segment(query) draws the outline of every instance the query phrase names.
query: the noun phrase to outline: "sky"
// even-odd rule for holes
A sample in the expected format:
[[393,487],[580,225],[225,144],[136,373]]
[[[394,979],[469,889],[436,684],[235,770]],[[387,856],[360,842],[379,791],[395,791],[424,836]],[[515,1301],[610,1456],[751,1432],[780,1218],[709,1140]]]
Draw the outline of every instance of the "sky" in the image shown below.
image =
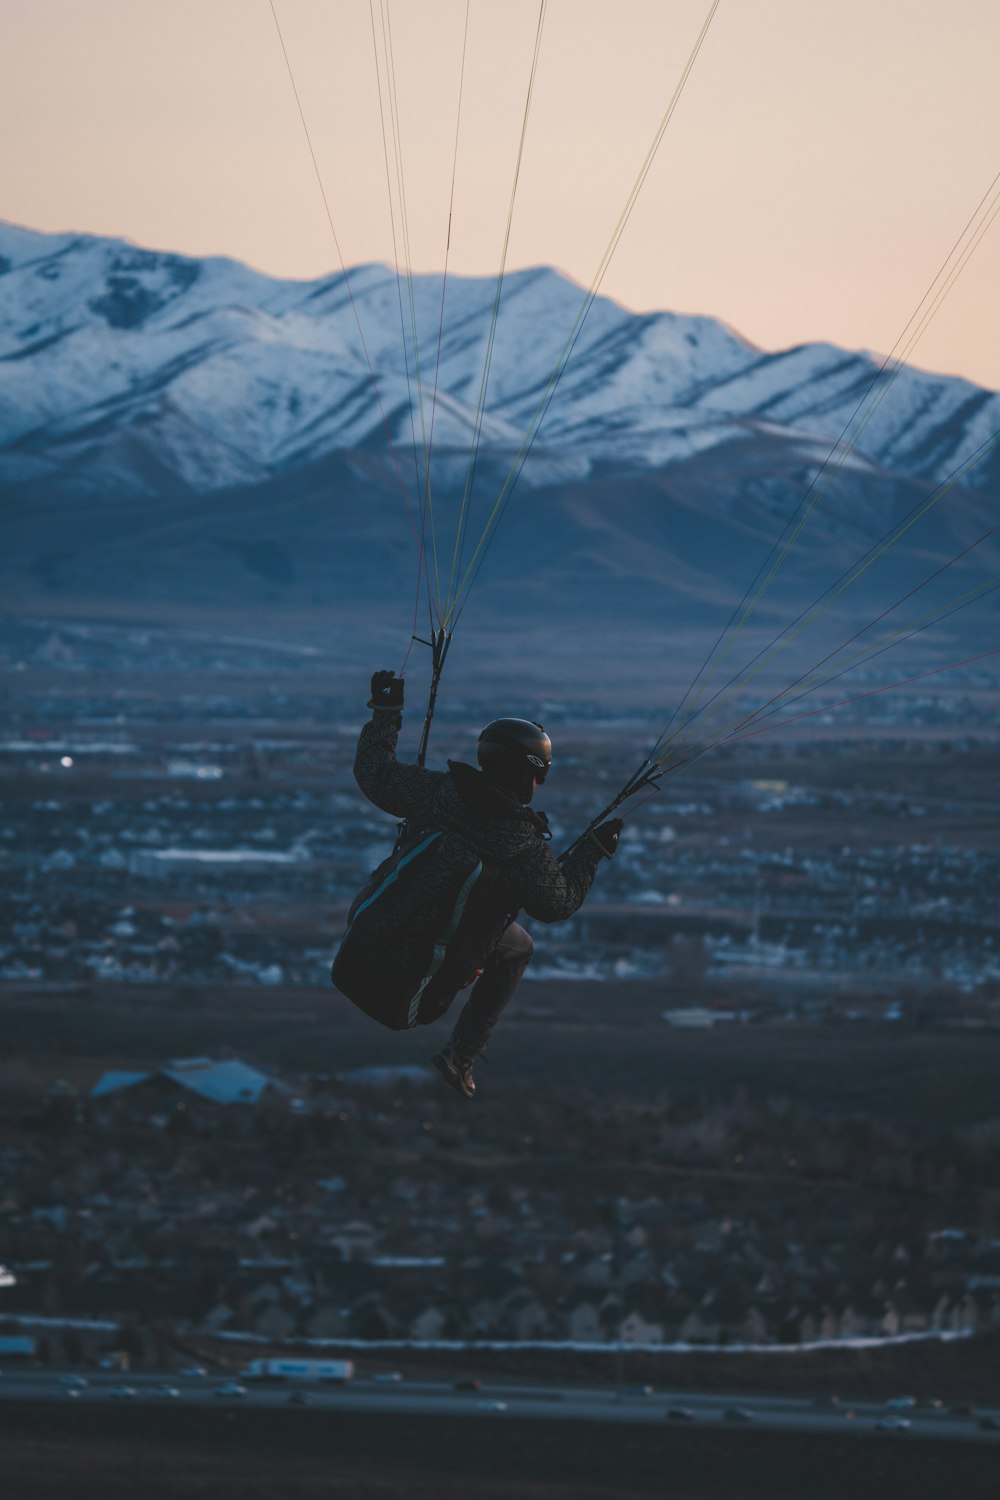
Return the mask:
[[[275,276],[308,278],[373,259],[438,272],[445,264],[453,161],[455,178],[449,272],[495,277],[500,264],[539,16],[539,0],[470,0],[463,72],[464,0],[273,0],[334,223],[331,232],[268,0],[0,0],[0,217],[38,229],[120,235],[148,247],[235,257]],[[818,340],[883,354],[890,351],[1000,169],[1000,5],[992,0],[722,0],[600,289],[631,309],[712,314],[765,350]],[[589,287],[709,9],[709,0],[547,0],[511,225],[507,268],[547,264]],[[920,366],[1000,389],[1000,222],[988,231],[908,358]],[[382,15],[388,5],[408,236],[397,213],[394,247],[372,29],[382,52]]]

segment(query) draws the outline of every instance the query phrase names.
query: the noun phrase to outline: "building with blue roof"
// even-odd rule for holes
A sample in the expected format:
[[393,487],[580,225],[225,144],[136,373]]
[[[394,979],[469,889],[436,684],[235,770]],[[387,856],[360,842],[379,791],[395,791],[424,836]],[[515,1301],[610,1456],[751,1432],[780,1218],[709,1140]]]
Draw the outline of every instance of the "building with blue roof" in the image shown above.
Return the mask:
[[91,1099],[101,1099],[143,1086],[148,1086],[157,1092],[177,1090],[195,1095],[199,1099],[218,1105],[255,1104],[269,1091],[279,1095],[289,1095],[293,1090],[284,1082],[236,1059],[215,1060],[207,1057],[173,1060],[161,1068],[147,1071],[110,1070],[102,1074],[91,1091]]

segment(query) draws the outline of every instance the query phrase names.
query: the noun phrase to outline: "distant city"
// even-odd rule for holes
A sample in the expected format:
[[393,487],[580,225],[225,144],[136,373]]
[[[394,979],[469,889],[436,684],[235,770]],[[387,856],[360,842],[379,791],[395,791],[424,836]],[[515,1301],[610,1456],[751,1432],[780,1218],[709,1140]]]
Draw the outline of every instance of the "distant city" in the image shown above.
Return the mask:
[[[689,1097],[638,1103],[606,1100],[564,1084],[543,1095],[516,1085],[464,1112],[426,1075],[387,1069],[281,1080],[239,1063],[188,1058],[144,1073],[106,1072],[85,1096],[64,1087],[33,1091],[7,1073],[6,1127],[19,1123],[2,1156],[7,1276],[0,1283],[0,1324],[31,1336],[48,1361],[161,1365],[182,1359],[194,1340],[203,1353],[234,1333],[263,1343],[491,1340],[630,1347],[798,1344],[973,1333],[1000,1326],[1000,1198],[996,1127],[941,1130],[809,1118],[779,1102],[708,1109]],[[960,1202],[979,1195],[980,1207],[962,1224],[948,1217]]]
[[[0,830],[4,915],[0,936],[0,980],[21,982],[244,983],[323,986],[349,901],[396,836],[394,824],[364,801],[353,782],[351,763],[363,706],[316,690],[314,658],[274,666],[252,649],[236,653],[243,690],[139,694],[129,673],[207,672],[209,684],[233,671],[233,660],[144,635],[79,635],[53,628],[8,648],[8,683],[43,678],[0,740],[0,784],[6,787]],[[705,1003],[719,1018],[818,1017],[1000,1025],[1000,841],[988,831],[1000,818],[989,770],[995,719],[991,703],[970,683],[969,691],[912,699],[890,711],[885,700],[844,734],[717,750],[678,775],[626,827],[620,858],[602,871],[592,897],[575,921],[548,929],[537,924],[531,979],[664,977],[667,1010],[670,978],[705,981]],[[635,764],[636,715],[613,715],[596,703],[559,705],[556,769],[544,797],[558,840],[568,843]],[[435,734],[451,754],[474,756],[474,725],[445,712]],[[720,993],[735,981],[765,981],[769,1000],[723,1005]],[[658,732],[651,716],[638,745]]]
[[[269,1344],[458,1340],[610,1347],[728,1347],[970,1335],[1000,1326],[1000,1194],[997,1103],[969,1072],[970,1043],[986,1070],[1000,1034],[1000,802],[997,795],[995,694],[975,676],[938,695],[874,699],[861,714],[794,738],[713,751],[674,779],[627,824],[621,847],[572,923],[534,927],[535,963],[503,1026],[521,1040],[469,1109],[333,994],[328,969],[352,894],[393,841],[395,826],[360,797],[350,769],[364,702],[314,654],[121,627],[72,627],[58,621],[10,627],[2,637],[3,734],[0,738],[0,1037],[0,1199],[5,1209],[0,1334],[29,1340],[31,1357],[52,1363],[177,1365],[197,1351],[221,1360],[234,1335]],[[659,729],[653,715],[577,700],[546,704],[557,760],[543,800],[563,847],[615,790]],[[435,730],[431,763],[471,754],[483,704],[447,702]],[[602,1075],[618,1016],[623,1032],[628,1090]],[[679,1059],[669,1082],[657,1079],[656,1055]],[[360,1036],[378,1065],[351,1063]],[[904,1056],[923,1082],[891,1077]]]

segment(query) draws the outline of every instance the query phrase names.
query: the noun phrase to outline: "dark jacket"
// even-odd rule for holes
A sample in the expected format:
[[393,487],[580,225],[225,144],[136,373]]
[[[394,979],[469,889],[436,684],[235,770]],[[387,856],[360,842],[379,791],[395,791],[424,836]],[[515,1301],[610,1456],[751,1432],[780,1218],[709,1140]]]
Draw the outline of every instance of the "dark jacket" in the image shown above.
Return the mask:
[[546,924],[567,919],[581,907],[604,853],[594,838],[586,838],[563,863],[557,860],[549,848],[545,816],[517,802],[514,797],[490,783],[479,769],[459,762],[449,762],[448,772],[435,772],[396,761],[395,749],[399,731],[398,715],[377,710],[360,733],[354,768],[357,783],[366,797],[385,812],[408,821],[412,828],[442,824],[465,831],[481,852],[501,865],[497,882],[498,916],[520,910]]
[[479,769],[453,762],[446,773],[398,763],[395,753],[400,721],[397,713],[378,709],[360,734],[354,773],[364,794],[381,809],[407,822],[407,837],[371,876],[351,908],[347,930],[332,963],[331,977],[337,989],[369,1016],[395,1031],[432,1022],[448,1008],[455,996],[486,963],[515,913],[520,909],[548,923],[568,918],[580,907],[590,887],[603,849],[590,837],[562,862],[549,851],[546,819],[490,783]]

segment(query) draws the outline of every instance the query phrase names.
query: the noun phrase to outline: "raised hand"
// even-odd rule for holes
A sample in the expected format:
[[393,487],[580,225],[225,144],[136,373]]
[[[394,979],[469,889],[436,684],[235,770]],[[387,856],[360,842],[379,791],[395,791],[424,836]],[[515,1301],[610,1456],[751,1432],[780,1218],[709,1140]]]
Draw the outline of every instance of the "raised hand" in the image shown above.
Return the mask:
[[374,673],[371,679],[371,698],[368,705],[372,709],[398,712],[402,710],[404,699],[404,680],[390,670],[382,670]]
[[592,830],[592,835],[601,848],[603,853],[609,858],[614,857],[623,827],[623,819],[615,818],[607,821]]

